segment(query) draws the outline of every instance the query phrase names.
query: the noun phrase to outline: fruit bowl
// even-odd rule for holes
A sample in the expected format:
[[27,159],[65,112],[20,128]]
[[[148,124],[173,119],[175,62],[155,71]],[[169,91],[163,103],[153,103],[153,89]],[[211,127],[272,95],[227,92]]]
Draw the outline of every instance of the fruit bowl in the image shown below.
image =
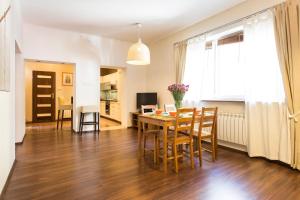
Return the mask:
[[176,112],[172,111],[174,112],[169,112],[170,116],[176,117],[177,112]]

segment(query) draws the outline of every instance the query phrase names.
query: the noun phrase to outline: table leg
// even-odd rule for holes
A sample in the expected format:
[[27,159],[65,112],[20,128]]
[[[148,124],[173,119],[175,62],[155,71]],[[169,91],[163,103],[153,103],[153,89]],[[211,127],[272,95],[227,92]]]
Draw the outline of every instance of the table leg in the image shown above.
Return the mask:
[[167,136],[168,128],[165,124],[163,127],[163,162],[164,172],[167,172],[167,152],[168,154],[167,150],[168,152],[167,147]]
[[215,134],[214,132],[215,138],[214,136],[215,142],[215,159],[217,159],[218,149],[218,139],[217,135],[218,131],[217,133],[218,130],[217,129],[218,125],[216,120],[215,129]]
[[142,135],[141,130],[141,122],[142,121],[138,120],[138,148],[140,153],[141,149],[141,142],[142,144],[141,139],[142,141],[141,133]]

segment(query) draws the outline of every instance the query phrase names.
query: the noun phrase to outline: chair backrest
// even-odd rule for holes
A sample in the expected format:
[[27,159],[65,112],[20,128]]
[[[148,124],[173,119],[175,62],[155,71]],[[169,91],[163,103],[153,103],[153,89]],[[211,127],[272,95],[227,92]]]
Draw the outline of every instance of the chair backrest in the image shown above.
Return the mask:
[[60,96],[58,98],[58,106],[63,105],[65,105],[65,98]]
[[141,108],[142,114],[151,114],[155,113],[156,108],[157,110],[157,105],[142,105]]
[[216,107],[206,108],[208,107],[202,107],[201,113],[197,113],[200,115],[199,120],[199,125],[198,132],[200,135],[201,137],[202,132],[205,130],[206,133],[215,134],[216,127],[217,117],[218,108]]
[[176,109],[175,104],[164,104],[164,108],[165,112],[176,112]]
[[196,108],[179,108],[178,110],[177,108],[176,118],[175,131],[175,135],[174,133],[175,141],[178,137],[178,133],[180,132],[183,132],[188,133],[191,138],[193,137],[194,126],[195,118]]

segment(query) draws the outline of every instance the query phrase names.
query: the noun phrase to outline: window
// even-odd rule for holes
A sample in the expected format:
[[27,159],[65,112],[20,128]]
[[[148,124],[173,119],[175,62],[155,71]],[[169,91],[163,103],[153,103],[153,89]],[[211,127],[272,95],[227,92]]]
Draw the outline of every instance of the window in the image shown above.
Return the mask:
[[186,98],[188,100],[194,100],[195,98],[203,100],[242,100],[244,97],[243,68],[242,50],[244,40],[243,27],[239,26],[220,34],[216,34],[206,38],[207,39],[200,39],[197,41],[191,41],[188,45],[186,61],[186,68],[184,78],[184,83],[190,85],[190,91]]

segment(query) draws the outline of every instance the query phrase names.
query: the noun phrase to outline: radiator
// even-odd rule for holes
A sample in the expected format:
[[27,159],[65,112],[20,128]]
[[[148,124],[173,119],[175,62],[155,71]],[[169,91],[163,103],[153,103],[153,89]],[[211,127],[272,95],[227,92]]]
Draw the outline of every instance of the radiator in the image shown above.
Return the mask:
[[245,126],[245,118],[244,114],[240,113],[220,113],[218,114],[217,129],[217,134],[218,140],[222,140],[223,141],[241,145],[246,145],[247,143],[247,136]]

